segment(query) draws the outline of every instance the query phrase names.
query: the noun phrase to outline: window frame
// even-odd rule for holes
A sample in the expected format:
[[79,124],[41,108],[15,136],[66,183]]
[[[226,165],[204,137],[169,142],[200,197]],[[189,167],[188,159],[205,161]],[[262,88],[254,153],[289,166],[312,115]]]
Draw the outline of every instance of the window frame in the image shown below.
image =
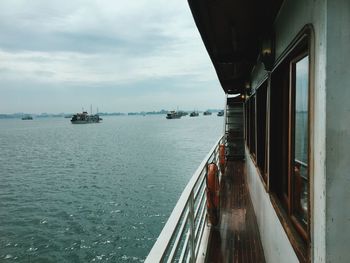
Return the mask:
[[248,102],[249,104],[249,147],[250,153],[254,161],[256,162],[256,93],[255,93],[251,95]]
[[267,171],[267,101],[268,81],[264,80],[262,84],[256,89],[256,101],[255,99],[256,116],[256,164],[259,170],[261,176],[266,186],[268,180]]
[[[298,232],[307,243],[311,237],[307,234],[310,233],[310,175],[310,164],[309,166],[310,160],[310,59],[309,50],[305,50],[291,60],[289,64],[290,73],[289,98],[289,120],[290,124],[289,135],[289,141],[288,176],[289,200],[290,205],[288,213],[292,221]],[[306,230],[297,218],[294,213],[295,206],[294,202],[295,198],[294,180],[295,180],[294,164],[295,160],[295,135],[296,129],[295,118],[296,96],[296,72],[295,68],[297,63],[307,57],[309,58],[308,62],[308,96],[307,100],[308,104],[307,127],[308,138],[307,142],[308,164],[307,162],[308,184],[308,200],[307,204],[308,208]]]
[[[312,189],[314,172],[313,163],[313,147],[314,129],[313,125],[314,107],[313,101],[314,89],[314,47],[315,43],[313,27],[308,23],[299,33],[277,60],[273,69],[269,75],[268,96],[268,104],[269,114],[267,118],[268,136],[267,164],[268,172],[268,190],[272,204],[276,212],[296,254],[300,262],[310,262],[311,254],[311,248],[313,225],[313,215],[312,206],[313,194]],[[308,158],[307,171],[308,175],[307,190],[307,206],[306,229],[304,229],[297,218],[293,215],[294,211],[292,181],[288,181],[288,193],[287,198],[281,198],[278,187],[281,188],[281,172],[287,175],[288,180],[291,180],[292,155],[294,159],[294,154],[290,150],[292,145],[291,136],[295,129],[294,123],[292,128],[290,124],[290,116],[291,106],[289,102],[291,98],[290,94],[291,84],[288,85],[288,95],[284,96],[283,92],[279,92],[279,96],[286,97],[287,101],[277,103],[273,101],[274,93],[274,86],[276,92],[276,78],[278,85],[286,86],[283,82],[283,78],[288,74],[288,82],[291,83],[290,70],[291,70],[290,63],[299,61],[306,56],[308,56],[308,93],[307,142],[307,150]],[[276,111],[276,105],[283,105],[283,103],[288,103],[286,113],[288,114],[287,137],[288,144],[287,148],[287,159],[283,156],[286,152],[278,152],[282,157],[276,156],[276,149],[282,151],[284,147],[275,145],[282,144],[287,140],[282,141],[280,135],[280,141],[275,139],[276,131],[274,131],[274,118],[271,112]],[[281,162],[286,159],[286,164],[277,165],[272,162],[279,158]],[[280,122],[284,118],[282,113],[276,113]],[[279,127],[277,130],[283,133],[285,128]]]

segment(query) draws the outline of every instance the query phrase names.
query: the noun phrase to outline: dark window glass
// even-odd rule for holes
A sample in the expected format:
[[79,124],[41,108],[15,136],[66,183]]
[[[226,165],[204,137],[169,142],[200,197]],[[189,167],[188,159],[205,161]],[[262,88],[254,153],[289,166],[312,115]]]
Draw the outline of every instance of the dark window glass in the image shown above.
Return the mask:
[[248,148],[250,148],[250,100],[249,100],[245,103],[246,107],[246,139]]
[[253,156],[254,160],[255,159],[256,153],[256,121],[255,116],[256,118],[255,109],[255,95],[253,95],[250,99],[250,125],[249,129],[250,137],[250,151]]
[[257,140],[256,144],[257,148],[257,152],[256,150],[257,156],[257,164],[261,173],[261,174],[264,179],[266,183],[267,179],[265,175],[265,166],[266,138],[266,102],[267,84],[266,82],[261,85],[257,91],[256,100],[256,115],[257,121],[256,119],[257,126],[256,128],[257,134],[256,133]]
[[271,189],[277,196],[280,200],[282,205],[288,210],[289,202],[289,191],[288,168],[288,143],[289,121],[289,66],[289,62],[287,61],[279,66],[273,73],[271,78],[270,107],[270,124],[269,131],[270,139],[269,179]]

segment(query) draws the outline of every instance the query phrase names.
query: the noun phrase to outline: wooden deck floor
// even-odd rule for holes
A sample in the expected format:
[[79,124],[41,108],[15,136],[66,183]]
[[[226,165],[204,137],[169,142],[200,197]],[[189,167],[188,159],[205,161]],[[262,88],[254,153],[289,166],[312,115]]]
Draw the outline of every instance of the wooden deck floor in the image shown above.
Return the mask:
[[226,170],[226,175],[222,177],[221,186],[221,215],[220,224],[216,227],[212,229],[211,239],[209,244],[207,262],[213,263],[230,262],[265,262],[263,249],[261,244],[260,237],[256,220],[245,178],[244,161],[229,161]]

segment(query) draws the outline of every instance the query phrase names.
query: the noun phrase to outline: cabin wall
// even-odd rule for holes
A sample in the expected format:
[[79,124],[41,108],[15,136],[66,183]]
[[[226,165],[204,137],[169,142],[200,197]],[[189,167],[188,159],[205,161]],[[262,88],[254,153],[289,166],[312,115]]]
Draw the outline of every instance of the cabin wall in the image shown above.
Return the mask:
[[256,215],[259,228],[260,236],[264,251],[266,262],[272,263],[276,262],[292,263],[299,262],[297,257],[280,222],[274,209],[271,203],[270,198],[263,185],[257,171],[256,167],[249,154],[249,151],[246,147],[246,156],[248,156],[246,160],[247,181],[252,201]]
[[350,145],[350,65],[350,0],[333,0],[327,2],[327,77],[326,84],[327,88],[326,111],[327,124],[326,125],[326,147],[327,151],[326,166],[327,181],[326,214],[326,234],[327,262],[349,262],[350,254],[349,246],[350,230],[350,207],[349,203],[350,197],[349,155]]
[[255,89],[260,86],[265,79],[267,79],[268,75],[267,71],[265,69],[264,65],[261,63],[260,63],[255,66],[253,71],[252,74],[252,78],[251,85],[253,89]]
[[[311,131],[313,135],[310,139],[312,153],[310,162],[311,170],[311,203],[312,211],[311,218],[312,222],[311,239],[311,262],[326,262],[326,135],[326,79],[327,51],[327,20],[327,0],[285,0],[275,21],[275,43],[276,61],[279,61],[293,40],[306,24],[311,24],[314,31],[311,55],[314,59],[311,63],[312,67],[310,71],[311,91]],[[258,222],[267,262],[284,262],[289,259],[293,262],[299,262],[296,258],[292,247],[279,220],[258,174],[257,169],[246,151],[247,159],[248,183]],[[256,66],[252,76],[252,88],[256,89],[266,76],[266,72],[261,66]],[[349,121],[345,122],[338,118],[334,122],[341,122],[344,129],[342,135],[347,143],[350,143],[349,132],[345,132],[345,123],[349,124]],[[333,84],[340,90],[334,94],[333,100],[345,91],[343,82],[342,88],[339,82]],[[349,120],[349,103],[343,103],[342,114],[346,113],[345,107],[347,107],[347,120]],[[345,180],[345,165],[338,174],[344,175],[343,185],[349,185],[349,180]],[[346,159],[346,153],[339,152],[334,154],[334,164],[336,165],[340,153]],[[335,143],[338,137],[334,131],[332,143],[327,142],[327,146]],[[334,111],[327,111],[329,115],[337,116],[339,108]],[[350,25],[349,21],[344,21],[342,25]],[[349,42],[349,38],[344,42],[344,48]],[[345,70],[334,73],[339,76]],[[333,54],[335,64],[338,57]],[[350,60],[344,56],[344,63]],[[339,193],[339,201],[344,194]],[[348,211],[342,213],[349,213],[350,209],[342,209]],[[281,258],[282,252],[285,253],[282,261]],[[341,34],[336,31],[332,35]],[[343,100],[350,97],[344,95]],[[346,224],[341,222],[340,228]],[[277,231],[283,232],[282,236]],[[344,4],[349,1],[343,0]],[[334,127],[341,125],[337,123]],[[348,57],[350,52],[346,52]],[[349,220],[349,216],[345,217]]]

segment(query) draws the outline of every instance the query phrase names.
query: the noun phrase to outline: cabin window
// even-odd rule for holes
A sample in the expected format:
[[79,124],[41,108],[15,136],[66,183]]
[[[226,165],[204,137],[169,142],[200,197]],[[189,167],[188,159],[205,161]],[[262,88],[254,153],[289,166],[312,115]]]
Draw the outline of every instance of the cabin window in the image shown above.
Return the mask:
[[289,190],[288,167],[289,149],[289,84],[289,63],[285,62],[278,67],[272,74],[271,78],[270,109],[270,125],[269,129],[270,133],[270,139],[269,178],[271,191],[275,193],[283,207],[288,210],[290,205],[289,198],[290,195]]
[[308,214],[308,176],[308,122],[309,111],[308,108],[309,74],[309,57],[305,55],[291,63],[292,73],[292,90],[294,99],[292,109],[294,127],[293,131],[295,136],[292,135],[294,151],[294,156],[292,160],[293,198],[293,214],[305,230],[307,228]]
[[270,124],[269,129],[270,133],[269,160],[269,174],[270,190],[275,197],[279,200],[280,206],[283,210],[293,228],[300,238],[307,244],[309,240],[308,234],[310,230],[309,217],[310,206],[309,205],[309,93],[309,65],[308,42],[305,38],[273,72],[271,76],[270,113]]
[[249,122],[249,104],[247,101],[244,105],[245,111],[245,141],[246,141],[248,148],[249,146],[249,141],[248,143],[249,134],[248,136],[249,132],[249,124],[248,126]]
[[267,86],[267,82],[265,82],[257,89],[256,96],[256,138],[257,140],[256,145],[257,149],[256,150],[256,154],[257,164],[261,174],[265,182],[267,182],[267,179],[265,171],[266,141],[266,110]]
[[251,96],[249,100],[249,144],[250,152],[255,160],[256,157],[256,131],[255,126],[256,128],[256,123],[255,98],[255,94]]
[[256,90],[255,94],[251,96],[245,104],[246,124],[246,141],[252,157],[255,161],[265,182],[267,181],[266,172],[265,173],[266,161],[265,157],[266,155],[266,103],[267,83],[265,82]]
[[248,149],[250,150],[251,144],[251,98],[249,98],[246,102],[245,104],[246,108],[246,140]]

